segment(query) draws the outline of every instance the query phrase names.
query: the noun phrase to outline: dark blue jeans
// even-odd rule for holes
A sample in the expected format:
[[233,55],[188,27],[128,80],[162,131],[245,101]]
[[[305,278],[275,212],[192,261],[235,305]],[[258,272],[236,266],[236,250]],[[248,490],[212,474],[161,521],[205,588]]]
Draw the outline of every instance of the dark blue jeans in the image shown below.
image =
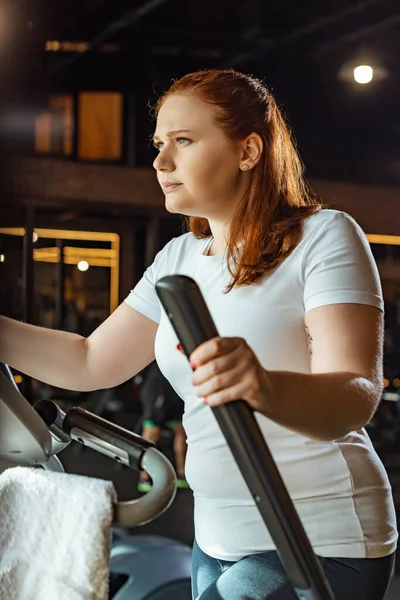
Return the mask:
[[[296,596],[283,568],[276,552],[272,551],[248,556],[236,562],[223,561],[209,557],[200,549],[195,541],[193,546],[192,565],[192,600],[297,600]],[[333,591],[335,600],[383,600],[393,572],[395,559],[395,553],[387,557],[372,559],[326,558],[318,557]]]

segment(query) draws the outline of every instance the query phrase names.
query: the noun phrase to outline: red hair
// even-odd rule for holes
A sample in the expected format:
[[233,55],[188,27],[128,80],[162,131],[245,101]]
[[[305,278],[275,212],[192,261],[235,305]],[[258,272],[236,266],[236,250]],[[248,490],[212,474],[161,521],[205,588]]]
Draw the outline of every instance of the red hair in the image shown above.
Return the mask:
[[[231,69],[225,70],[212,69],[200,71],[186,75],[172,84],[170,88],[159,98],[154,108],[155,117],[167,98],[173,95],[193,95],[214,107],[217,122],[230,140],[242,140],[252,133],[256,133],[263,139],[263,150],[259,162],[251,171],[251,182],[243,198],[234,212],[230,225],[230,235],[227,246],[227,264],[233,278],[226,291],[230,290],[236,285],[249,285],[276,266],[289,256],[301,239],[303,221],[321,208],[322,204],[310,193],[303,176],[303,166],[298,154],[290,131],[271,93],[260,80]],[[211,236],[211,231],[207,218],[186,217],[187,228],[199,239]],[[241,254],[236,252],[237,243],[245,239]]]

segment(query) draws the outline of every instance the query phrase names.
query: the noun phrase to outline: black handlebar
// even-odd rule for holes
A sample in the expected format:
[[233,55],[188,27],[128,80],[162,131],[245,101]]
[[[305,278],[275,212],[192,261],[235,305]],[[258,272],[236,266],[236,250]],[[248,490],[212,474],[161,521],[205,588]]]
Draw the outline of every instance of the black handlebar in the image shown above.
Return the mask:
[[[237,400],[226,405],[213,407],[212,410],[231,451],[276,546],[281,559],[299,600],[333,600],[333,595],[301,522],[252,411],[248,404],[241,400]],[[195,281],[184,275],[174,275],[161,278],[156,284],[156,291],[162,305],[188,358],[196,347],[208,340],[219,335],[202,295]]]
[[80,407],[73,407],[65,414],[56,403],[50,400],[43,400],[35,403],[34,408],[44,421],[49,429],[55,436],[59,442],[67,442],[74,439],[85,445],[103,453],[135,470],[140,470],[143,455],[150,447],[155,447],[154,443]]

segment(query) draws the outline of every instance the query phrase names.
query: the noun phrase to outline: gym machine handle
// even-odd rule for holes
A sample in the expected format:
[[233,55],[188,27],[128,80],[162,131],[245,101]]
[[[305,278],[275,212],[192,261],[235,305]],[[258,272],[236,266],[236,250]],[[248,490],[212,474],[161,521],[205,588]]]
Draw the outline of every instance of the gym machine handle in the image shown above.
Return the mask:
[[113,523],[123,527],[143,525],[149,522],[167,510],[172,503],[176,493],[176,474],[171,464],[162,453],[158,451],[153,443],[123,428],[79,407],[73,407],[65,414],[54,401],[48,400],[42,400],[34,404],[34,408],[46,424],[51,434],[53,446],[52,451],[58,451],[72,440],[74,440],[135,470],[146,470],[152,479],[152,488],[146,495],[131,501],[119,502],[114,505],[114,512]]
[[[299,600],[333,600],[334,596],[308,538],[252,411],[248,404],[241,399],[224,405],[211,408],[230,449],[275,544],[282,562]],[[156,292],[187,357],[201,344],[210,339],[219,335],[204,299],[195,281],[185,275],[174,275],[161,278],[156,284]]]
[[55,402],[50,400],[42,400],[34,403],[34,408],[44,421],[56,442],[62,443],[68,443],[73,439],[135,470],[141,470],[141,462],[144,452],[155,444],[129,431],[77,406],[70,409],[65,414]]
[[74,407],[65,414],[56,403],[50,400],[41,400],[32,407],[21,393],[8,366],[0,362],[0,471],[5,468],[20,465],[28,466],[40,465],[46,470],[63,472],[64,468],[57,456],[73,439],[136,470],[142,469],[148,472],[153,482],[152,488],[146,495],[128,502],[119,502],[114,505],[113,523],[124,527],[138,526],[149,522],[164,512],[171,504],[176,494],[176,474],[171,464],[164,455],[157,450],[151,442],[79,407]]

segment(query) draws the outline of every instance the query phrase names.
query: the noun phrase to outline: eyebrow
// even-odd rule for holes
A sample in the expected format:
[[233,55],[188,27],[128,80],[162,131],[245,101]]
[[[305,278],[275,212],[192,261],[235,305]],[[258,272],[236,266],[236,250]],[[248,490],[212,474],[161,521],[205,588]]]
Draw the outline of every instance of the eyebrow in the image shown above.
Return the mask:
[[[171,131],[166,134],[167,137],[171,137],[180,133],[193,133],[193,130],[187,129],[179,129],[177,130]],[[155,139],[160,139],[157,135],[153,135],[153,141],[157,140]]]

